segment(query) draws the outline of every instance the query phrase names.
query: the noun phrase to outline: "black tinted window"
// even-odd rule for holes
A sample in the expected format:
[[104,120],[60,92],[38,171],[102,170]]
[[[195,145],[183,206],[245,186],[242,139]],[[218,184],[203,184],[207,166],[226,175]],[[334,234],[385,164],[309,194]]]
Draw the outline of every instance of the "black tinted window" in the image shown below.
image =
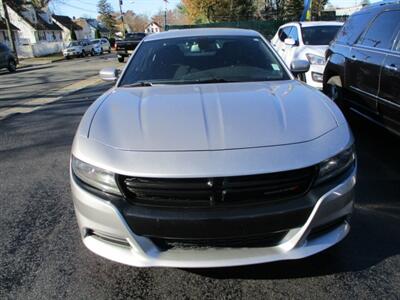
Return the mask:
[[310,27],[303,27],[302,30],[303,37],[303,41],[305,45],[329,45],[329,44],[334,38],[341,26],[314,26]]
[[145,36],[145,34],[137,33],[133,34],[127,34],[126,39],[143,39]]
[[162,84],[185,84],[217,82],[235,82],[281,80],[288,80],[289,76],[271,50],[261,38],[240,36],[223,36],[219,37],[196,37],[165,39],[144,42],[138,49],[128,66],[120,85],[126,85],[143,81]]
[[387,49],[391,49],[393,45],[394,39],[396,37],[398,30],[398,26],[400,22],[400,11],[387,11],[379,15],[373,22],[364,36],[359,43],[366,46],[377,48]]
[[354,44],[369,22],[371,17],[370,13],[358,13],[349,18],[348,20],[342,28],[338,33],[336,40],[338,42],[350,45]]

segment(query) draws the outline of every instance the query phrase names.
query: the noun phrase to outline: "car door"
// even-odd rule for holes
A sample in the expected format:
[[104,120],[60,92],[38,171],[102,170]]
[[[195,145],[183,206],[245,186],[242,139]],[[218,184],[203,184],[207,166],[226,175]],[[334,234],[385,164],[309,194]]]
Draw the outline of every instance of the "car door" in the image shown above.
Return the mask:
[[391,51],[387,55],[385,59],[381,73],[381,78],[379,94],[378,105],[379,112],[383,117],[386,124],[393,129],[400,133],[400,24],[397,29],[397,38],[394,43]]
[[285,62],[289,67],[291,63],[295,54],[299,47],[299,32],[297,27],[295,26],[291,26],[291,27],[288,38],[290,38],[295,41],[295,44],[293,45],[286,45],[285,43],[285,50],[283,54],[283,58]]
[[386,57],[387,53],[393,44],[393,40],[396,28],[400,19],[400,15],[398,11],[386,11],[376,16],[368,28],[352,47],[349,59],[346,64],[346,76],[349,88],[354,92],[357,97],[349,97],[353,103],[371,113],[378,114],[378,95],[380,80],[381,69]]
[[284,43],[285,39],[289,37],[292,26],[284,26],[286,27],[281,27],[278,32],[278,37],[277,41],[273,45],[277,51],[279,55],[283,58],[284,58],[287,45]]

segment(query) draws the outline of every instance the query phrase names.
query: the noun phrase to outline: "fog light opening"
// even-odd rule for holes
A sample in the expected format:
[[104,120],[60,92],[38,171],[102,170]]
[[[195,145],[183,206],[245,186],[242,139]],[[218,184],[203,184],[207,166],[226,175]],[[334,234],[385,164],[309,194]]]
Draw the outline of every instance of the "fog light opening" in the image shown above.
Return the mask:
[[127,240],[122,238],[113,236],[109,234],[106,234],[101,232],[95,231],[91,229],[87,229],[85,236],[86,237],[91,236],[103,242],[105,242],[113,244],[120,246],[124,246],[125,247],[130,248],[130,245]]

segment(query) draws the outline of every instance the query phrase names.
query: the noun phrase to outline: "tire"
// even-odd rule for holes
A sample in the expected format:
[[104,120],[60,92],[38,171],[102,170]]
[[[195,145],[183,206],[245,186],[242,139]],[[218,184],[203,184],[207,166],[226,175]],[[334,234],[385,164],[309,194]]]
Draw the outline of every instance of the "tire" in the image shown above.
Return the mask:
[[66,61],[67,60],[70,60],[72,58],[69,56],[65,56]]
[[81,54],[81,57],[85,57],[86,55],[85,51],[83,50]]
[[8,62],[8,66],[7,67],[8,71],[12,73],[13,72],[15,72],[17,67],[16,68],[16,63],[14,59],[10,59]]
[[109,55],[111,52],[111,46],[108,50]]
[[91,56],[95,56],[95,51],[92,49],[90,54]]
[[121,63],[125,62],[124,61],[124,57],[118,57],[118,61]]

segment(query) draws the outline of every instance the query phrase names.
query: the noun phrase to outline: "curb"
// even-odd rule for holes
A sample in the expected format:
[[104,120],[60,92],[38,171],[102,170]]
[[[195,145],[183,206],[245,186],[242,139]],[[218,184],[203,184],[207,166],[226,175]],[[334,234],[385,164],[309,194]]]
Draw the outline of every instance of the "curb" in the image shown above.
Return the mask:
[[[0,108],[0,122],[11,116],[18,114],[24,114],[29,113],[46,106],[47,105],[56,102],[66,96],[73,93],[86,88],[99,84],[102,80],[96,75],[84,80],[76,82],[59,89],[49,92],[54,92],[54,95],[47,97],[40,97],[27,101],[28,102],[19,103],[16,107],[8,108],[1,110]],[[27,106],[29,107],[18,107],[18,105]]]

